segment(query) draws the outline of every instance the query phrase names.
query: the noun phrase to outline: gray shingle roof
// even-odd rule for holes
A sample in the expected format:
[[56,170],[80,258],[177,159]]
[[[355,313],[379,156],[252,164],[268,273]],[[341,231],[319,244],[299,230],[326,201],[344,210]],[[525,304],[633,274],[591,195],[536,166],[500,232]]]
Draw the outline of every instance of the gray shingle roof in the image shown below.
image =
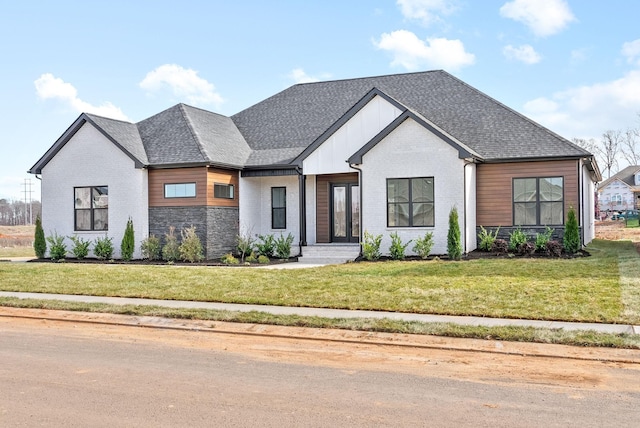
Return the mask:
[[485,160],[505,160],[509,159],[590,156],[588,152],[502,104],[444,71],[424,72],[295,85],[233,116],[233,120],[251,148],[255,150],[271,150],[281,148],[297,148],[300,152],[315,140],[374,87],[420,115],[477,153]]
[[91,114],[86,114],[86,116],[105,132],[120,146],[143,164],[148,164],[147,154],[146,153],[136,125],[131,123],[102,117]]
[[629,186],[635,186],[635,181],[634,177],[637,172],[640,171],[640,165],[630,165],[625,168],[607,179],[601,182],[598,186],[599,189],[603,189],[615,180],[619,180],[628,185]]

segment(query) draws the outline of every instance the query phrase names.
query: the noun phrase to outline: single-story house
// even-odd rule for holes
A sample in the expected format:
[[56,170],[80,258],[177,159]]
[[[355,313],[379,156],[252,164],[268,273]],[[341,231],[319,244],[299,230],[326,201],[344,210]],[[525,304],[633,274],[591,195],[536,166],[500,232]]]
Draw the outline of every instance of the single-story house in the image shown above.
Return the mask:
[[582,240],[586,244],[594,238],[594,193],[601,176],[593,155],[444,71],[429,71],[294,85],[230,117],[180,104],[133,124],[83,112],[29,171],[42,179],[42,219],[45,233],[76,234],[92,239],[106,234],[114,239],[116,258],[128,218],[133,220],[137,245],[150,234],[163,237],[171,225],[178,230],[194,225],[210,259],[233,250],[238,233],[294,235],[293,255],[304,254],[319,244],[360,245],[365,231],[384,236],[381,248],[384,253],[390,246],[390,233],[397,232],[404,242],[433,232],[433,254],[446,254],[449,212],[457,207],[464,252],[475,250],[479,227],[498,228],[504,237],[517,226],[533,234],[551,225],[561,237],[568,209],[573,206],[578,215]]
[[640,165],[632,165],[625,168],[609,178],[601,182],[597,187],[598,197],[598,207],[600,212],[613,211],[619,211],[631,209],[638,209],[640,206]]

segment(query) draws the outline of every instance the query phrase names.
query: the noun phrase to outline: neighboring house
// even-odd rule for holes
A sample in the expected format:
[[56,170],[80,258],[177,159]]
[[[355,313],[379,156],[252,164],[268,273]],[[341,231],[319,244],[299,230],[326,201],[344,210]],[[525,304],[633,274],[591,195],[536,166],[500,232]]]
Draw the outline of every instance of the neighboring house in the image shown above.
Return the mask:
[[630,209],[637,209],[640,205],[640,165],[633,165],[627,167],[606,180],[602,181],[598,186],[597,190],[598,194],[598,207],[601,212],[612,211],[620,211]]
[[361,243],[364,231],[384,235],[381,250],[388,251],[391,232],[397,232],[405,242],[432,231],[434,240],[433,254],[446,254],[449,211],[457,206],[464,252],[475,250],[478,227],[499,227],[504,236],[519,225],[532,234],[551,225],[561,236],[569,207],[577,209],[583,244],[594,238],[594,185],[601,177],[593,155],[445,72],[433,71],[295,85],[230,117],[180,104],[135,124],[83,113],[29,171],[42,177],[43,224],[46,233],[77,234],[93,239],[106,233],[119,244],[128,218],[133,219],[137,244],[151,233],[162,237],[171,225],[178,229],[195,225],[210,259],[233,250],[237,233],[294,235],[294,255],[305,252],[305,246],[323,243]]

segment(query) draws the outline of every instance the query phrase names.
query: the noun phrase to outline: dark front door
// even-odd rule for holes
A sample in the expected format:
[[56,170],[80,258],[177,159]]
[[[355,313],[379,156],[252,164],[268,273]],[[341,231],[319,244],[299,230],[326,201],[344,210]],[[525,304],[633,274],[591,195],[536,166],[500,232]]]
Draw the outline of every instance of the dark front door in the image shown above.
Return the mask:
[[355,183],[348,183],[344,184],[331,184],[331,242],[359,242],[360,226],[360,207],[359,186]]

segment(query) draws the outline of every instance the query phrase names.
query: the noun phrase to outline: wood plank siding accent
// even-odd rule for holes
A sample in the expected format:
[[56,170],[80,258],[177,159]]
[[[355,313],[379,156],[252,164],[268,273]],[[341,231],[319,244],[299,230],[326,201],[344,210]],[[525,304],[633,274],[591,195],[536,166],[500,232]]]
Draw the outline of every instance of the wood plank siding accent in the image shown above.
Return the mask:
[[512,186],[513,178],[544,177],[564,177],[564,188],[565,216],[571,206],[575,209],[578,216],[580,215],[578,174],[579,168],[578,160],[560,160],[556,161],[522,162],[491,164],[477,164],[477,211],[476,224],[486,227],[513,226],[513,215]]
[[[149,183],[149,207],[207,206],[238,207],[238,196],[239,188],[238,171],[203,167],[161,169],[150,169],[148,177]],[[164,184],[196,183],[196,197],[184,198],[164,198]],[[214,198],[213,183],[234,184],[234,199]]]
[[[227,170],[215,168],[208,168],[207,179],[207,205],[210,206],[239,207],[239,172],[234,170]],[[232,184],[234,187],[234,199],[216,198],[214,196],[214,183],[221,184]]]
[[347,173],[345,174],[334,174],[320,175],[316,176],[316,239],[318,243],[330,243],[330,187],[332,183],[358,183],[358,173]]

